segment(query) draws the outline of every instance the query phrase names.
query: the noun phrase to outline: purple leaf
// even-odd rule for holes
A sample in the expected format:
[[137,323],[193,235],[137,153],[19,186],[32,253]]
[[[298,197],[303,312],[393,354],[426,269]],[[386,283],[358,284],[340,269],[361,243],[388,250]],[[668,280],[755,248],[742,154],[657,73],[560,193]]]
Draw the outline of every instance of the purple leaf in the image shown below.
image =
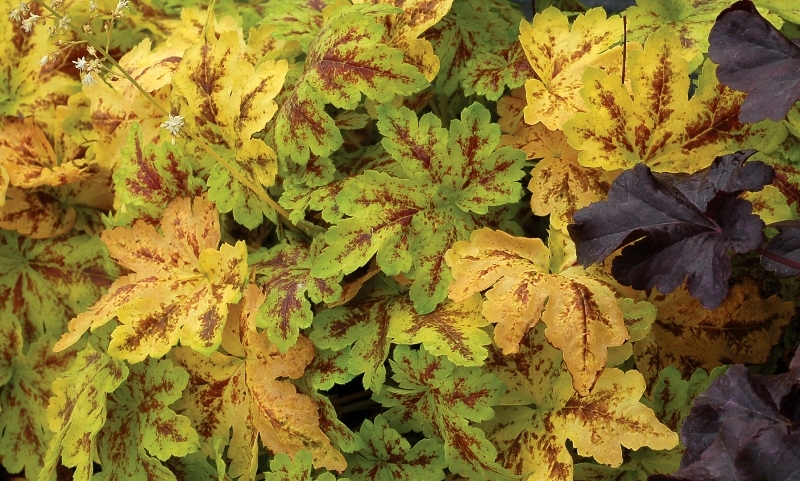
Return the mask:
[[643,163],[621,174],[612,185],[606,201],[598,202],[578,211],[574,216],[575,222],[567,227],[576,244],[578,261],[585,266],[600,261],[622,246],[626,246],[612,264],[612,274],[620,283],[639,289],[657,288],[663,294],[671,292],[687,279],[689,293],[700,300],[704,307],[717,308],[727,295],[731,267],[728,250],[743,254],[760,247],[763,242],[764,223],[752,213],[751,203],[736,197],[745,190],[756,191],[772,181],[774,173],[770,167],[760,162],[743,163],[756,151],[749,150],[716,158],[710,167],[691,175],[653,173]]
[[739,1],[719,14],[709,36],[709,58],[719,65],[716,73],[720,83],[737,90],[748,92],[739,114],[739,120],[743,123],[753,123],[769,118],[776,121],[783,120],[796,100],[800,99],[800,46],[786,37],[760,15],[751,1]]
[[[769,226],[778,229],[779,233],[769,240],[763,249],[793,261],[800,262],[800,221],[796,220],[774,223]],[[766,257],[762,257],[761,261],[764,268],[775,273],[781,277],[790,277],[800,274],[800,270],[788,266]]]

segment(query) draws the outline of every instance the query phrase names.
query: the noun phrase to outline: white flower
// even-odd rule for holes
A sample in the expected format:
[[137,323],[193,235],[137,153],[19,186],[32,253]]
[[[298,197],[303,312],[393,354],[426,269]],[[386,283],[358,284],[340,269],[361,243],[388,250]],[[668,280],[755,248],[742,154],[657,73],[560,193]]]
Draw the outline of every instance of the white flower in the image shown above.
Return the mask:
[[165,128],[174,136],[179,136],[180,130],[184,125],[184,119],[182,116],[178,115],[169,114],[169,119],[165,122],[160,125]]
[[16,22],[20,22],[22,21],[21,14],[22,13],[20,8],[16,8],[11,11],[8,18]]
[[84,57],[80,57],[77,61],[73,61],[75,67],[81,71],[85,70],[87,66],[87,62]]
[[39,62],[40,65],[42,66],[46,65],[49,59],[49,55],[45,55]]
[[22,25],[22,29],[27,32],[31,32],[32,28],[36,23],[39,18],[41,18],[39,15],[35,14],[31,14],[27,19],[23,20]]
[[82,79],[82,83],[87,86],[97,83],[95,79],[93,77],[92,73],[86,73],[83,77]]
[[93,0],[89,2],[89,8],[90,12],[94,12],[100,6]]
[[129,0],[119,0],[117,5],[116,7],[116,11],[120,11],[124,8],[129,8],[128,3],[129,5]]
[[59,21],[58,28],[61,29],[67,29],[71,20],[71,19],[68,15],[64,15]]

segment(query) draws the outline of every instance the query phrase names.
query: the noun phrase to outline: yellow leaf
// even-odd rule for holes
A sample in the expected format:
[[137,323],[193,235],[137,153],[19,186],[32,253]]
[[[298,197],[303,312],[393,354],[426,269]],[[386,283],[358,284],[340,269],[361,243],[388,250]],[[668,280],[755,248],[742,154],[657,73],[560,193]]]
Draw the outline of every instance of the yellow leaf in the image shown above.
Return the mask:
[[101,237],[108,247],[111,256],[133,273],[117,280],[97,303],[71,321],[67,332],[55,346],[60,350],[76,342],[86,330],[102,326],[116,316],[122,324],[113,332],[109,352],[113,356],[137,363],[147,356],[159,357],[167,353],[178,341],[206,355],[214,351],[220,343],[229,303],[236,303],[241,296],[241,290],[247,278],[247,253],[244,241],[232,246],[225,244],[218,250],[220,234],[217,210],[205,198],[196,198],[193,205],[189,199],[177,199],[171,202],[164,211],[161,223],[163,235],[158,233],[153,226],[138,220],[131,229],[119,228],[103,232]]
[[549,273],[549,252],[540,239],[517,238],[502,232],[485,228],[471,233],[470,242],[456,242],[444,257],[454,277],[449,293],[451,300],[459,302],[476,293],[488,289],[483,307],[484,317],[495,324],[495,343],[506,354],[518,352],[521,339],[542,320],[547,326],[546,336],[549,343],[564,352],[565,363],[572,374],[574,388],[582,395],[587,394],[605,365],[607,357],[607,348],[621,345],[628,337],[622,314],[617,304],[615,293],[604,283],[586,276],[580,268],[573,268],[561,275]]
[[621,66],[622,54],[621,46],[610,48],[623,38],[622,19],[618,16],[607,17],[603,8],[590,9],[585,15],[578,15],[570,28],[568,17],[557,9],[550,7],[534,17],[532,25],[523,21],[520,26],[520,41],[530,64],[539,78],[528,80],[525,85],[528,105],[525,109],[525,121],[530,125],[542,122],[551,130],[557,130],[577,112],[585,110],[584,100],[580,97],[581,75],[587,67],[600,67],[616,73]]

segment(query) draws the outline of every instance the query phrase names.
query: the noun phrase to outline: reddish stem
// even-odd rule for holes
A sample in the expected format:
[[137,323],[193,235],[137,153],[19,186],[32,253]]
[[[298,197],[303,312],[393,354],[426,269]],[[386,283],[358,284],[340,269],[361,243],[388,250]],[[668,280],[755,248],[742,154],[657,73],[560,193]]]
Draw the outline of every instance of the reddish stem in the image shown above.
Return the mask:
[[800,270],[800,262],[798,262],[762,248],[758,248],[755,252],[762,256],[779,263],[795,269]]

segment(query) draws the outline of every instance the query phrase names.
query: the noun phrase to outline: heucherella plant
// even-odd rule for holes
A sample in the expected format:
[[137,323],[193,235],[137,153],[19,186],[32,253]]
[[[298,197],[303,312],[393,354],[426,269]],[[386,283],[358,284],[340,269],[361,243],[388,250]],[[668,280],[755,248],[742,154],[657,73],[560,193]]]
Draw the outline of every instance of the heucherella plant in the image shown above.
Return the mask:
[[796,305],[800,300],[800,114],[797,72],[800,7],[781,0],[640,0],[622,13],[587,7],[575,0],[537,1],[529,18],[510,0],[31,0],[0,0],[0,322],[0,474],[32,480],[535,481],[794,479],[797,467],[800,333]]

